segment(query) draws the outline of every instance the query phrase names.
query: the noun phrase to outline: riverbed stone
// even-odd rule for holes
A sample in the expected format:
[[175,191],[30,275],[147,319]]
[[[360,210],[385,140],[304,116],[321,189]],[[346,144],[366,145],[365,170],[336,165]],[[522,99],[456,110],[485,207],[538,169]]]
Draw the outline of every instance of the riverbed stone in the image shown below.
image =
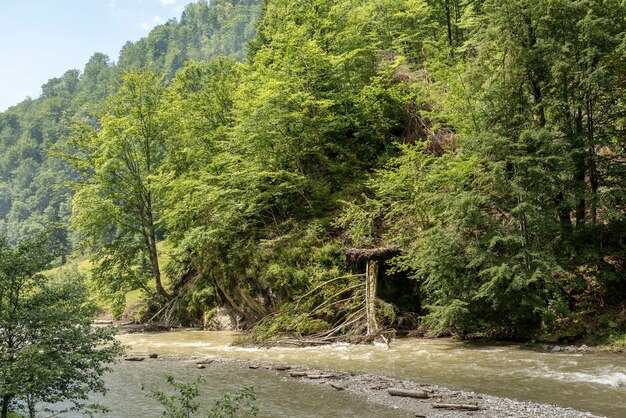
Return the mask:
[[232,311],[233,310],[223,306],[212,309],[204,314],[204,329],[218,331],[229,331],[238,329],[239,317],[238,319],[237,314]]

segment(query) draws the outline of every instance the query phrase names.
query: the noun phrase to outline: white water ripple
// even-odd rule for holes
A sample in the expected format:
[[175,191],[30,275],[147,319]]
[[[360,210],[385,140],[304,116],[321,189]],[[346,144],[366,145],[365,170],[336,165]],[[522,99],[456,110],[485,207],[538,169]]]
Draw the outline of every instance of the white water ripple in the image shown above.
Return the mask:
[[603,367],[588,371],[565,371],[551,370],[546,367],[541,370],[528,370],[527,374],[531,376],[549,378],[560,381],[589,383],[615,387],[622,387],[626,388],[626,369],[611,367]]

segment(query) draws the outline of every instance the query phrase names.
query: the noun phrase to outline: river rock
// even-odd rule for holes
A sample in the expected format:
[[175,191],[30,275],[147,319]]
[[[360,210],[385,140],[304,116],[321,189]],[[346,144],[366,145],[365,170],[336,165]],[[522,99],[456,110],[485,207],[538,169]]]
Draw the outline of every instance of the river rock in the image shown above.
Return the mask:
[[560,346],[556,345],[558,346],[554,346],[551,351],[552,352],[560,352],[562,350]]
[[217,331],[222,330],[237,330],[240,320],[239,316],[230,308],[223,306],[212,309],[204,314],[204,323],[203,325],[204,329]]

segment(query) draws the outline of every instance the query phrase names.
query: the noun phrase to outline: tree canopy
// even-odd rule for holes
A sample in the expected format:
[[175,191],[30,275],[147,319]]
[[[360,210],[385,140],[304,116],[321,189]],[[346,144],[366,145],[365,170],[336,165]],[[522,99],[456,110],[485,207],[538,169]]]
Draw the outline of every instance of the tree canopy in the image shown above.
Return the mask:
[[[81,243],[91,253],[99,290],[118,295],[140,288],[151,301],[150,319],[161,314],[182,324],[209,324],[216,311],[226,309],[240,326],[255,326],[264,337],[282,333],[315,335],[348,322],[355,333],[363,328],[363,262],[346,260],[344,248],[398,248],[398,254],[380,267],[379,312],[382,325],[433,334],[482,335],[516,338],[552,333],[566,337],[602,333],[612,323],[623,333],[626,256],[623,243],[626,233],[624,136],[625,116],[626,8],[621,0],[531,1],[459,0],[269,0],[265,2],[224,0],[189,4],[180,20],[157,27],[146,39],[125,45],[117,65],[96,54],[81,74],[72,70],[46,84],[42,98],[24,102],[0,116],[0,176],[2,224],[12,239],[52,221],[64,223],[72,216],[73,233],[65,236],[66,248]],[[58,172],[75,187],[51,187]],[[51,143],[67,163],[49,157]],[[157,243],[169,249],[166,263]]]
[[26,405],[29,416],[35,416],[37,404],[42,403],[51,404],[62,401],[69,401],[74,405],[69,409],[82,410],[88,407],[85,403],[90,392],[105,392],[102,374],[109,369],[106,363],[112,363],[120,352],[120,345],[113,340],[114,330],[107,328],[93,328],[91,323],[96,311],[94,304],[87,301],[86,287],[78,273],[70,270],[63,271],[54,279],[45,278],[40,272],[47,267],[56,253],[55,243],[45,234],[22,240],[15,246],[9,245],[6,238],[0,238],[0,395],[3,418],[20,403]]

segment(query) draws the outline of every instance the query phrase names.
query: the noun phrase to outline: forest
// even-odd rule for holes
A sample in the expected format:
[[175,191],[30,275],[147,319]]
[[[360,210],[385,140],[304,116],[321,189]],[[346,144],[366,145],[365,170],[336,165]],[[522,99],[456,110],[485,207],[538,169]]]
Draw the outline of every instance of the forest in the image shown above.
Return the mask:
[[131,311],[133,319],[175,325],[212,326],[224,314],[253,341],[314,336],[349,338],[364,334],[371,324],[367,279],[373,268],[367,255],[386,254],[375,263],[374,317],[381,333],[509,339],[626,339],[626,2],[619,0],[216,0],[190,3],[181,16],[155,28],[145,39],[124,44],[117,60],[96,52],[82,70],[70,70],[42,86],[42,96],[23,101],[0,114],[0,233],[9,244],[50,228],[62,249],[53,266],[89,261],[90,291],[103,308],[118,317]]

